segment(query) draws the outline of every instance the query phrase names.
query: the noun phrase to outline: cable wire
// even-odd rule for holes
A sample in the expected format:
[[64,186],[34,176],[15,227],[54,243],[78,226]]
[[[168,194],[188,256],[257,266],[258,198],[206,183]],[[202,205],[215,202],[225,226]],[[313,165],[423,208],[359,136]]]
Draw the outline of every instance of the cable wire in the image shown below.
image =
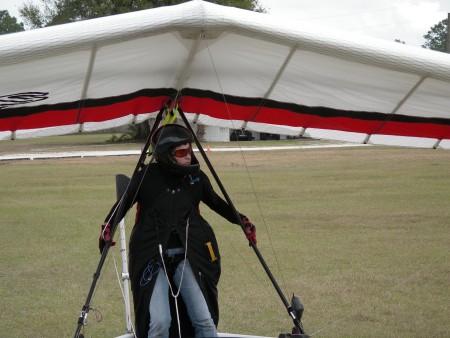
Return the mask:
[[[281,277],[284,289],[286,290],[286,284],[278,259],[277,255],[275,252],[273,242],[269,232],[261,206],[260,202],[257,195],[254,183],[251,176],[247,163],[246,159],[239,140],[237,140],[238,146],[241,156],[243,160],[247,175],[251,186],[252,192],[255,198],[261,219],[268,237],[271,249],[276,263],[277,269]],[[232,125],[233,129],[236,129],[234,124],[224,92],[211,52],[208,43],[205,41],[206,48],[212,64],[221,92],[222,97],[225,104],[226,109],[227,113]],[[258,110],[262,107],[260,106]]]

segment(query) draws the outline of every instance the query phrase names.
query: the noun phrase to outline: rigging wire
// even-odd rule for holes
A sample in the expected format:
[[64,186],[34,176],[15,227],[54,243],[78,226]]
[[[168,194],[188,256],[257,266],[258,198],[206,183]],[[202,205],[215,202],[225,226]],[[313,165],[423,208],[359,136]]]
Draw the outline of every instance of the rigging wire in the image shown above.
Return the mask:
[[[252,180],[251,176],[244,153],[241,148],[240,140],[237,140],[238,146],[242,158],[244,163],[251,187],[253,195],[254,195],[256,202],[266,233],[268,236],[269,241],[279,274],[281,275],[282,280],[284,289],[286,290],[286,284],[279,262],[278,257],[275,252],[273,242],[268,229],[263,212],[262,211],[261,204],[258,198],[253,180]],[[215,74],[218,84],[220,88],[222,97],[225,104],[226,110],[229,118],[232,125],[233,129],[236,129],[234,124],[224,92],[217,69],[215,65],[213,57],[206,39],[203,39]],[[261,108],[259,106],[258,110]]]
[[163,265],[164,270],[166,279],[169,286],[171,295],[175,301],[175,306],[177,318],[177,323],[178,327],[179,337],[182,337],[181,332],[181,324],[179,314],[178,302],[178,298],[180,294],[184,277],[184,273],[186,265],[187,258],[188,240],[189,223],[189,219],[187,220],[186,229],[185,250],[182,270],[177,292],[175,294],[173,290],[172,284],[169,279],[167,269],[165,263],[161,244],[159,244],[159,251]]

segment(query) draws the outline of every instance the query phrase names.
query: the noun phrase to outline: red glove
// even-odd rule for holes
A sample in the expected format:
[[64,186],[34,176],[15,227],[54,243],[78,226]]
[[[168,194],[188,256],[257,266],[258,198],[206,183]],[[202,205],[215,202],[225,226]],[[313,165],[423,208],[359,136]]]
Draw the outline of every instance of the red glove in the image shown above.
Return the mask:
[[252,222],[245,216],[242,217],[242,222],[247,239],[252,241],[255,245],[257,244],[256,233],[256,228]]
[[100,254],[102,254],[102,253],[107,241],[108,243],[110,240],[111,242],[110,246],[113,246],[117,243],[114,241],[111,241],[111,226],[109,223],[108,223],[101,225],[101,233],[99,239],[99,246]]

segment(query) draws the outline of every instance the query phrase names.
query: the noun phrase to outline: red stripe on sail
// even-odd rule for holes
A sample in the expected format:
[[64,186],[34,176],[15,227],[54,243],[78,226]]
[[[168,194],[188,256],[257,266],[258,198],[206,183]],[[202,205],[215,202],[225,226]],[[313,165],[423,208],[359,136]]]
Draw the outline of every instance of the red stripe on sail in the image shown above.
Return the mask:
[[157,111],[167,102],[168,98],[164,96],[162,97],[149,97],[141,96],[125,101],[99,106],[85,107],[81,109],[76,108],[68,109],[57,109],[59,105],[51,106],[51,110],[39,112],[24,116],[5,117],[0,119],[0,131],[9,131],[24,130],[44,128],[71,125],[89,122],[102,122],[126,116],[131,114],[136,115],[149,113]]
[[[406,116],[399,117],[377,113],[363,112],[351,112],[334,110],[330,113],[329,109],[318,107],[305,107],[279,104],[275,107],[267,106],[260,107],[255,104],[264,100],[247,100],[243,99],[238,102],[223,102],[216,97],[186,95],[181,98],[180,105],[185,112],[204,114],[211,117],[224,120],[240,120],[268,124],[294,127],[315,128],[369,134],[374,134],[445,139],[450,139],[450,123],[440,123],[439,119],[424,119],[410,118]],[[102,122],[126,116],[131,114],[136,115],[149,113],[158,111],[168,101],[169,97],[165,95],[139,95],[122,101],[115,98],[94,99],[85,101],[85,106],[80,110],[76,107],[64,109],[68,104],[27,108],[37,111],[21,115],[20,108],[13,109],[18,115],[0,118],[0,131],[11,131],[44,128],[78,124],[88,122]],[[46,109],[50,109],[39,113],[39,109]],[[72,107],[78,103],[71,103]]]
[[[252,122],[296,127],[326,129],[367,134],[371,135],[375,134],[443,139],[450,139],[450,125],[428,122],[403,122],[387,120],[366,119],[335,116],[322,116],[302,113],[280,108],[248,106],[220,102],[207,98],[188,97],[184,96],[182,104],[184,111],[189,112],[201,113],[218,119],[231,120],[229,119],[248,121],[253,117]],[[359,117],[363,114],[354,114]],[[388,120],[390,116],[384,115]],[[370,112],[365,114],[370,117]]]

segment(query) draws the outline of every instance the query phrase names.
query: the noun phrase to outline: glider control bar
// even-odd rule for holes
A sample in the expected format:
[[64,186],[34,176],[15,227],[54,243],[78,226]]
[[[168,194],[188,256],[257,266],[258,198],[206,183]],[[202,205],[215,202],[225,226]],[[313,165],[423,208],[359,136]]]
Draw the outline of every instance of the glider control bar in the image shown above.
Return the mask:
[[[293,335],[288,334],[288,335],[281,334],[279,338],[291,337],[308,338],[309,336],[305,334],[301,321],[301,317],[303,313],[303,307],[297,297],[293,296],[292,306],[287,300],[269,268],[256,245],[249,239],[249,243],[267,274],[282,301],[294,323]],[[195,144],[197,145],[198,149],[220,189],[226,201],[234,212],[237,221],[241,228],[245,234],[245,229],[239,214],[229,196],[216,172],[208,158],[205,152],[182,110],[179,106],[178,111],[185,125],[190,131],[194,138]]]

